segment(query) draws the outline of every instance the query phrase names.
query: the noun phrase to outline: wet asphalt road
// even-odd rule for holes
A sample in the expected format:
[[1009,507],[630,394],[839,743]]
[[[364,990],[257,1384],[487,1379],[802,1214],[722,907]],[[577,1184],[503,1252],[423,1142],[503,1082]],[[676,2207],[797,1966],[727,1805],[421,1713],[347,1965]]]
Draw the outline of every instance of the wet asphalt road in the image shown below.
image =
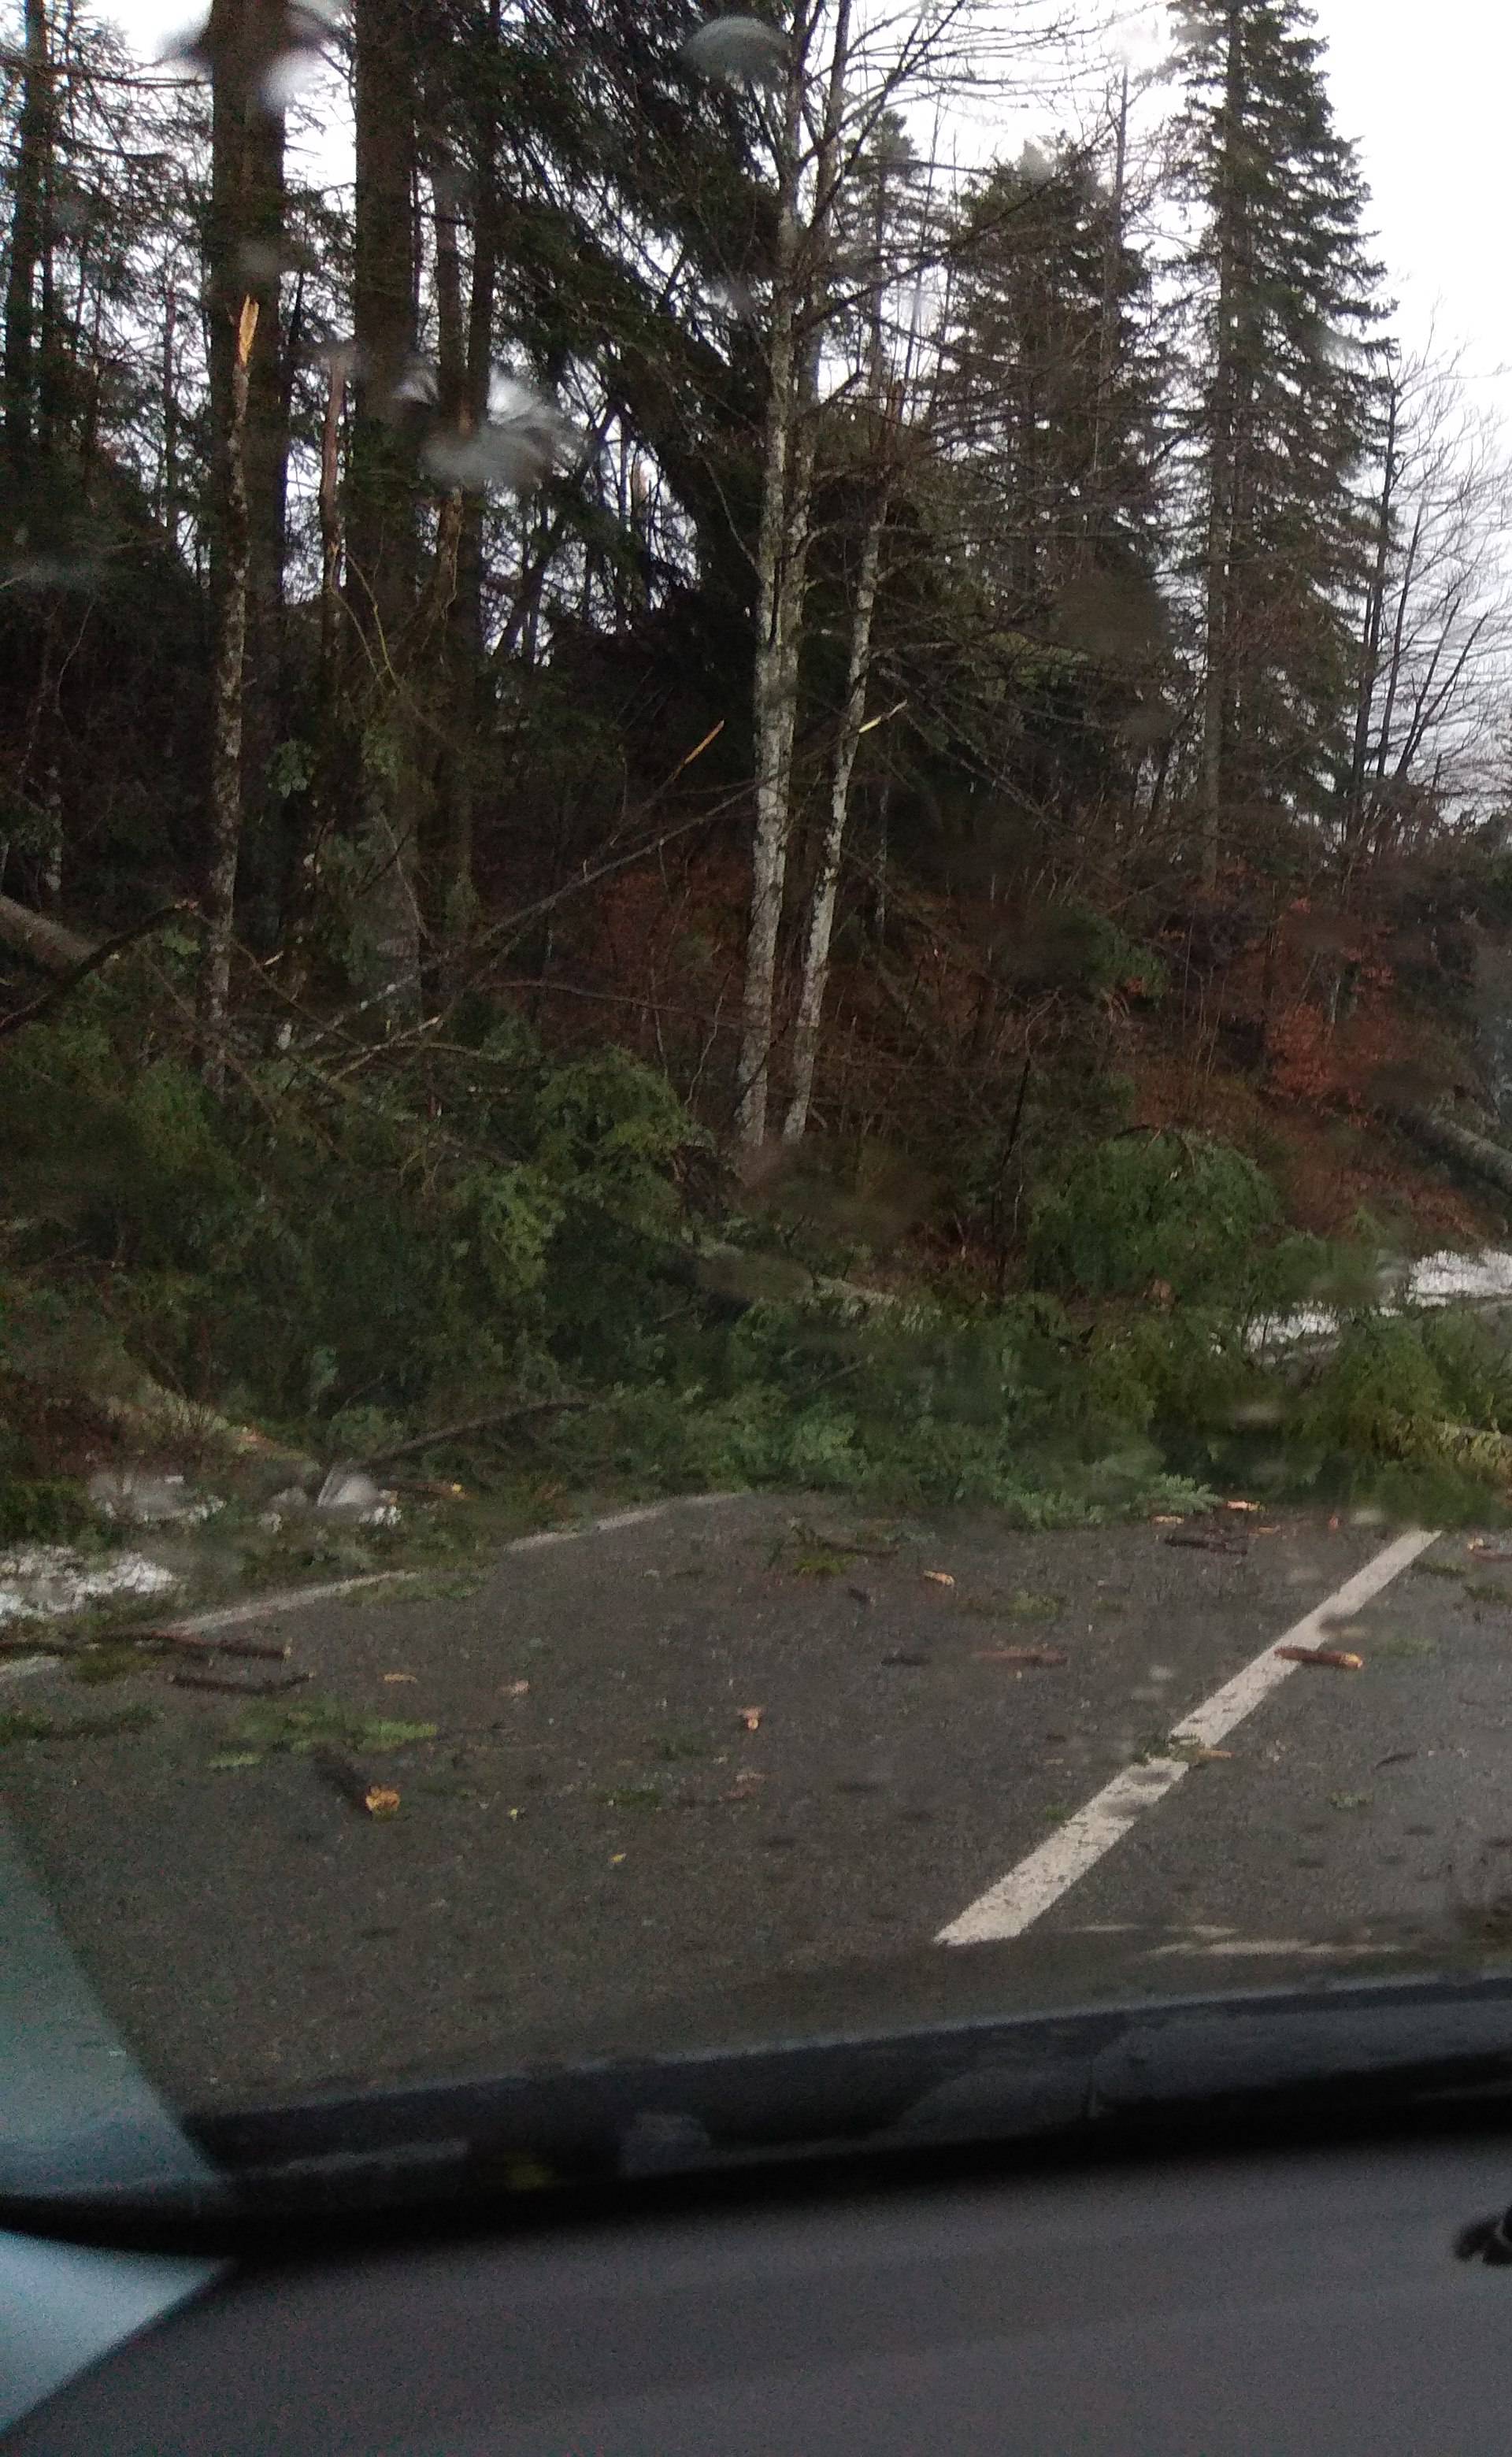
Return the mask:
[[[0,1706],[72,1718],[140,1702],[154,1716],[140,1731],[14,1741],[0,1757],[0,1797],[72,1942],[144,2066],[178,2102],[200,2107],[608,2039],[633,2009],[915,1950],[1382,1546],[1391,1530],[1290,1512],[1256,1521],[1234,1552],[1198,1549],[1161,1524],[1060,1536],[1005,1533],[988,1518],[872,1518],[837,1500],[763,1497],[676,1502],[619,1525],[510,1548],[470,1595],[446,1582],[288,1605],[256,1633],[286,1641],[308,1684],[269,1706],[332,1701],[352,1715],[434,1723],[436,1738],[348,1759],[401,1797],[393,1817],[370,1818],[302,1754],[217,1768],[216,1756],[248,1752],[237,1700],[171,1684],[163,1668],[84,1690],[54,1671],[0,1691]],[[1043,1916],[1043,1930],[1087,1942],[1148,1931],[1148,1952],[1221,1980],[1226,1964],[1373,1921],[1458,1922],[1506,1941],[1512,1902],[1512,1568],[1478,1561],[1464,1534],[1444,1538],[1351,1623],[1363,1672],[1297,1671],[1231,1736],[1232,1757],[1198,1766]],[[241,1660],[218,1668],[238,1679],[269,1668]]]

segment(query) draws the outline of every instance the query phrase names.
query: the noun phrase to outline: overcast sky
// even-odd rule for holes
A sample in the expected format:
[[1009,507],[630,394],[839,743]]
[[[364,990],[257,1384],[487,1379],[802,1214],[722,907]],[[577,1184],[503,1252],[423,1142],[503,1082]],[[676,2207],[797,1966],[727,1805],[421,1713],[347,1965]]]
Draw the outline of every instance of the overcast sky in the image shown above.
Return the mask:
[[[1512,424],[1512,295],[1506,161],[1509,75],[1512,72],[1512,16],[1481,0],[1317,0],[1317,29],[1327,44],[1330,89],[1340,132],[1358,140],[1373,198],[1379,250],[1401,305],[1397,328],[1409,350],[1436,324],[1440,341],[1464,345],[1464,369],[1481,400],[1494,401]],[[107,8],[144,56],[204,12],[182,0],[117,0]],[[1164,12],[1152,9],[1149,23],[1158,28]]]

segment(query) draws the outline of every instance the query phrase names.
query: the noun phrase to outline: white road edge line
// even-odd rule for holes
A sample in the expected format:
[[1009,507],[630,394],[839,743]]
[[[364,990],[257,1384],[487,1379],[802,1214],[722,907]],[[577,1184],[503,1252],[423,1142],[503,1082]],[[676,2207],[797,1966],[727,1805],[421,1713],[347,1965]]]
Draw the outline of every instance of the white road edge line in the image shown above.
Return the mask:
[[[169,1620],[155,1625],[182,1636],[199,1635],[268,1618],[379,1585],[396,1585],[439,1575],[437,1563],[410,1569],[395,1568],[274,1593],[244,1603]],[[746,1492],[734,1490],[675,1496],[564,1528],[540,1532],[505,1542],[494,1559],[549,1545],[575,1540],[651,1520],[681,1508],[706,1506],[749,1497]],[[0,1665],[0,1685],[56,1668],[61,1657],[41,1651]],[[36,1641],[39,1650],[45,1648],[46,1639],[39,1631]]]
[[[1163,1798],[1191,1769],[1186,1758],[1161,1757],[1126,1767],[1043,1844],[980,1896],[936,1936],[935,1943],[953,1946],[1010,1939],[1024,1932],[1121,1840],[1142,1812]],[[1280,1646],[1319,1644],[1325,1624],[1345,1618],[1367,1603],[1437,1539],[1440,1530],[1406,1531],[1258,1655],[1171,1731],[1171,1742],[1213,1747],[1297,1667],[1275,1652]]]

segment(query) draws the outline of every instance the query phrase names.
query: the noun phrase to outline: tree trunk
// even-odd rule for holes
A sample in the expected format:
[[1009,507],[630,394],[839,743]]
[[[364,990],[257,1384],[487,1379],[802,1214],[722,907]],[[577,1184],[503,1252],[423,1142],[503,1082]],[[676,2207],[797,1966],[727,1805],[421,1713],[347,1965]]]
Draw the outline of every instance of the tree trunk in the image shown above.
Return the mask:
[[176,360],[176,288],[171,277],[166,283],[161,352],[161,389],[160,407],[162,448],[159,506],[161,523],[170,549],[176,552],[178,541],[177,427],[177,373]]
[[1394,499],[1397,469],[1397,433],[1399,401],[1398,385],[1393,381],[1388,398],[1388,420],[1372,575],[1367,593],[1344,834],[1346,850],[1353,851],[1363,832],[1370,720],[1379,671],[1386,571],[1395,507]]
[[[320,641],[314,706],[315,769],[300,795],[290,848],[279,982],[287,999],[299,1002],[307,991],[313,958],[315,927],[321,891],[321,858],[332,823],[342,648],[341,477],[341,436],[350,361],[349,352],[334,348],[329,355],[328,389],[322,424],[318,500],[321,550]],[[290,1030],[285,1023],[280,1034],[286,1043]]]
[[283,820],[270,797],[270,769],[278,746],[288,736],[287,661],[284,632],[284,586],[287,479],[290,441],[289,374],[280,296],[285,201],[284,118],[251,101],[244,139],[243,267],[245,290],[259,304],[257,330],[249,369],[244,460],[248,510],[247,639],[244,693],[243,769],[244,799],[266,897],[276,899],[282,860]]
[[1108,211],[1103,260],[1098,340],[1098,373],[1088,475],[1087,543],[1093,547],[1105,523],[1102,500],[1102,463],[1119,330],[1119,281],[1125,237],[1127,160],[1129,110],[1129,75],[1127,66],[1123,69],[1116,128],[1112,192]]
[[93,953],[92,944],[62,925],[0,894],[0,942],[53,975],[66,976],[79,967]]
[[19,115],[4,323],[5,437],[13,478],[18,489],[24,481],[35,437],[38,348],[35,290],[44,239],[44,201],[47,189],[52,121],[52,72],[45,0],[24,0],[25,62]]
[[830,808],[812,894],[795,1028],[790,1102],[782,1128],[784,1142],[800,1141],[807,1125],[827,979],[834,915],[852,773],[864,724],[872,630],[887,498],[882,490],[867,522],[853,613],[846,694],[832,769]]
[[[280,270],[283,217],[283,118],[246,64],[275,56],[283,19],[280,0],[214,0],[207,43],[223,69],[214,82],[210,214],[207,237],[207,309],[212,448],[210,543],[213,637],[209,800],[198,1012],[206,1079],[217,1086],[223,1079],[224,1038],[238,873],[246,851],[248,805],[259,816],[268,762],[280,729],[280,687],[284,494],[288,447],[280,326]],[[172,433],[165,441],[165,497],[172,503]],[[165,341],[164,388],[172,391],[172,340]]]
[[756,555],[757,625],[753,691],[756,743],[756,823],[743,990],[736,1134],[740,1146],[755,1149],[765,1141],[776,998],[777,957],[792,816],[792,778],[816,441],[814,408],[819,341],[818,286],[835,201],[849,31],[849,0],[839,0],[812,208],[806,229],[800,224],[799,200],[807,58],[800,44],[790,63],[777,152],[777,212],[761,508]]
[[1245,90],[1239,6],[1232,0],[1228,10],[1222,181],[1217,228],[1218,270],[1215,348],[1209,431],[1209,498],[1204,611],[1205,655],[1202,715],[1202,886],[1211,891],[1217,882],[1226,779],[1226,751],[1232,695],[1233,609],[1232,599],[1236,440],[1235,321],[1239,270],[1238,146]]
[[1429,1149],[1454,1161],[1498,1187],[1502,1193],[1512,1193],[1512,1151],[1433,1111],[1418,1106],[1404,1106],[1387,1111],[1393,1121]]
[[393,1030],[418,1021],[420,1002],[420,928],[416,880],[417,785],[405,671],[416,604],[418,547],[415,476],[400,423],[395,392],[411,354],[414,340],[412,186],[415,158],[414,69],[404,0],[356,0],[354,14],[356,175],[353,298],[357,358],[346,530],[346,600],[351,618],[349,702],[354,732],[359,836],[364,874],[356,919],[361,946],[353,969]]
[[1393,730],[1403,668],[1406,626],[1424,526],[1423,513],[1419,506],[1404,561],[1394,617],[1392,643],[1387,671],[1387,691],[1377,745],[1375,774],[1377,789],[1382,785],[1394,738]]
[[220,455],[222,477],[217,531],[219,566],[211,692],[209,839],[203,909],[204,928],[198,981],[198,1016],[202,1067],[208,1084],[217,1092],[224,1086],[225,1037],[242,812],[243,675],[246,639],[249,531],[244,453],[249,365],[259,314],[255,299],[242,300],[235,336],[229,414]]
[[[426,654],[435,678],[426,697],[436,712],[437,743],[431,774],[430,822],[422,868],[428,971],[441,997],[451,998],[461,985],[476,916],[472,874],[472,773],[482,662],[482,501],[458,489],[446,497],[440,510],[432,588],[433,616]],[[471,290],[465,308],[458,208],[440,161],[431,164],[435,231],[435,280],[438,341],[438,403],[441,418],[461,431],[473,430],[487,417],[494,280],[491,163],[480,196],[473,242]]]
[[798,1142],[806,1131],[827,981],[835,907],[853,769],[864,727],[874,610],[890,491],[892,448],[901,420],[902,384],[885,385],[883,322],[887,230],[886,175],[880,166],[874,207],[875,274],[871,296],[867,384],[868,404],[883,434],[883,468],[864,526],[851,628],[846,688],[831,772],[830,806],[811,896],[795,1026],[789,1105],[781,1131],[785,1142]]

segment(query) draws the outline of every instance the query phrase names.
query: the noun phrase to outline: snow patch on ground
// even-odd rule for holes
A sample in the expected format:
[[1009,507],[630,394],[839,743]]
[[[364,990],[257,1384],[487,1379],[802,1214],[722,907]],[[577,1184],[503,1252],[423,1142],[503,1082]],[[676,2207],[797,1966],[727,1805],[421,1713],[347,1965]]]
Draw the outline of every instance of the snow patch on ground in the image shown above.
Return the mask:
[[[1404,1308],[1503,1301],[1512,1303],[1512,1250],[1486,1249],[1471,1254],[1444,1249],[1419,1260],[1397,1279],[1393,1296],[1383,1309],[1389,1313]],[[1285,1316],[1269,1318],[1255,1326],[1251,1334],[1252,1347],[1286,1346],[1304,1339],[1332,1333],[1338,1326],[1338,1311],[1324,1308],[1304,1308]]]
[[0,1623],[72,1614],[103,1598],[114,1595],[153,1596],[176,1587],[178,1580],[160,1564],[135,1554],[119,1554],[105,1561],[92,1560],[68,1547],[25,1546],[0,1554]]
[[91,1477],[87,1488],[91,1500],[103,1515],[113,1518],[125,1518],[143,1523],[175,1522],[198,1525],[225,1506],[222,1497],[196,1496],[189,1492],[186,1478],[181,1473],[156,1474],[130,1468],[117,1471],[100,1471]]
[[1488,1249],[1472,1255],[1443,1251],[1425,1257],[1413,1267],[1408,1283],[1410,1301],[1419,1304],[1512,1298],[1512,1251]]

